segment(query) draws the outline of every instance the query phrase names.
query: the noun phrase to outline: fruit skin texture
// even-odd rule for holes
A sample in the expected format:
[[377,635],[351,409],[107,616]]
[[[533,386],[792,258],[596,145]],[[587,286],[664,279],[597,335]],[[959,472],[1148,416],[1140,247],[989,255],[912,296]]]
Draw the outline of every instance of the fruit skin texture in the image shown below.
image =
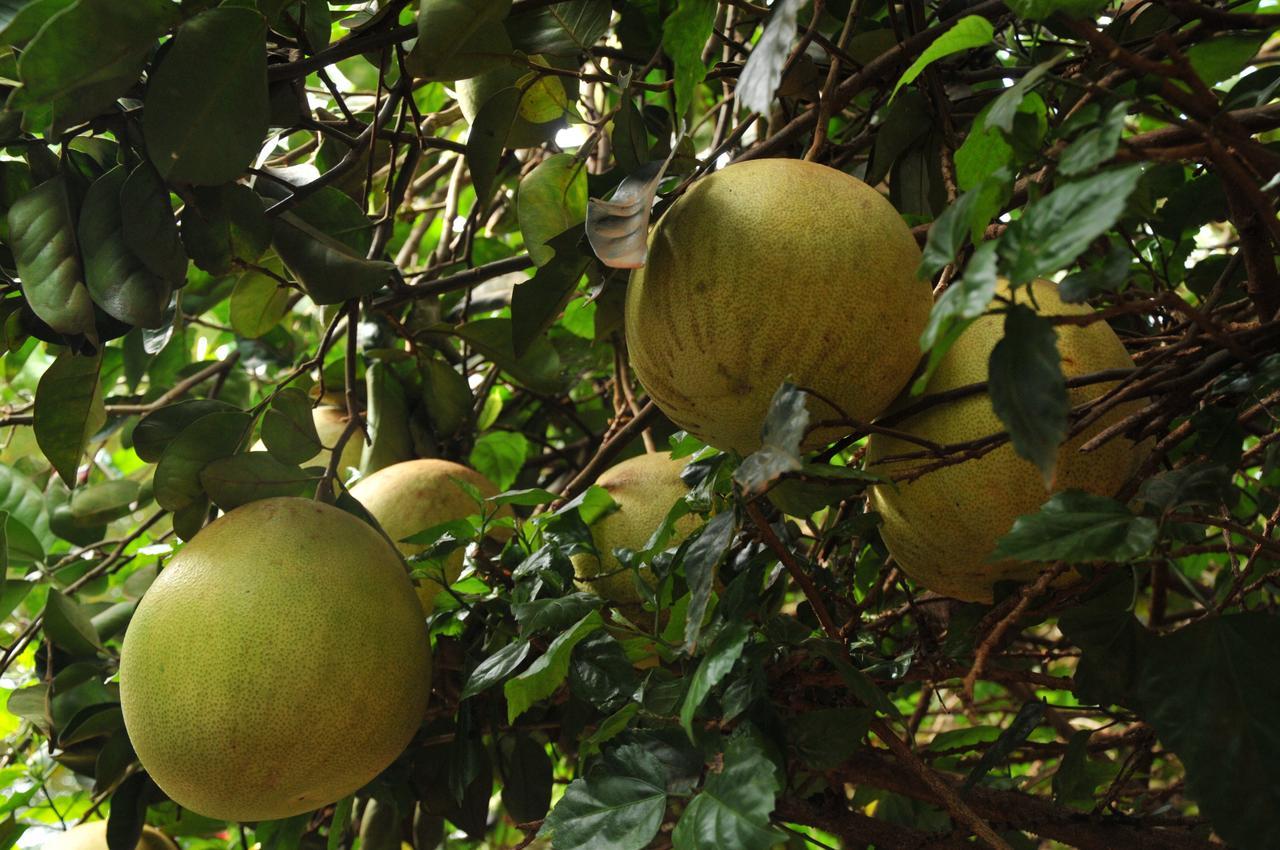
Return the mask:
[[[107,850],[107,823],[105,820],[83,824],[66,831],[57,836],[51,842],[44,845],[44,850]],[[178,850],[172,840],[157,830],[149,826],[144,829],[136,850]]]
[[207,817],[244,822],[277,819],[315,810],[360,788],[398,757],[420,724],[429,694],[431,663],[426,625],[401,558],[374,528],[338,508],[300,497],[262,499],[236,509],[207,526],[171,560],[142,600],[128,628],[121,652],[120,693],[126,729],[143,765],[160,787],[179,804]]
[[[695,183],[664,215],[650,235],[647,264],[631,274],[625,309],[626,339],[635,373],[655,402],[673,421],[712,446],[747,453],[760,446],[760,430],[772,397],[784,380],[816,390],[858,421],[870,420],[883,411],[907,382],[920,357],[918,341],[931,309],[931,287],[915,276],[921,254],[906,224],[887,200],[861,181],[823,165],[791,159],[762,159],[732,165]],[[804,447],[822,446],[849,429],[824,428],[811,434]],[[839,415],[816,397],[808,404],[814,422]]]
[[[356,482],[349,491],[375,518],[405,556],[421,553],[427,546],[401,543],[402,539],[438,525],[480,513],[482,509],[453,479],[458,479],[475,487],[487,498],[497,494],[497,488],[479,472],[457,463],[440,459],[418,459],[388,466]],[[439,583],[430,579],[420,579],[416,589],[424,613],[433,611],[435,598],[443,588]],[[462,571],[464,552],[457,549],[445,562],[446,577],[451,584]],[[494,529],[494,537],[509,537],[509,529]],[[505,506],[499,511],[498,516],[512,516],[510,508]]]
[[[1006,443],[982,457],[940,468],[898,488],[882,485],[871,488],[870,507],[883,516],[882,537],[898,565],[917,582],[935,592],[967,601],[992,602],[993,584],[1001,580],[1029,581],[1038,576],[1040,565],[1015,562],[988,563],[987,557],[1018,516],[1036,512],[1049,497],[1039,470]],[[1118,406],[1060,448],[1052,490],[1078,489],[1107,497],[1114,495],[1145,457],[1146,449],[1119,437],[1084,455],[1077,450],[1085,441],[1141,406],[1140,400]],[[932,407],[894,427],[945,446],[1005,431],[985,393]],[[1003,314],[983,316],[970,325],[949,351],[928,384],[925,395],[987,380],[989,355],[1003,335]],[[1129,368],[1134,365],[1119,338],[1104,321],[1084,326],[1056,325],[1063,373],[1068,378],[1113,368]],[[902,474],[920,460],[874,465],[880,458],[921,450],[917,444],[875,434],[868,440],[867,463],[871,470],[890,477]],[[1055,284],[1038,280],[1032,284],[1035,305],[1024,287],[1017,292],[1017,302],[1037,309],[1043,315],[1083,315],[1093,312],[1087,305],[1062,303]],[[1072,407],[1101,396],[1115,384],[1096,384],[1068,390]],[[1008,296],[1008,284],[1002,281],[998,293]]]
[[[644,599],[636,587],[632,571],[624,568],[613,554],[613,548],[642,549],[674,504],[688,493],[688,487],[679,476],[689,458],[673,459],[666,453],[649,453],[630,458],[606,470],[595,483],[607,491],[619,507],[591,525],[592,540],[601,558],[585,552],[572,555],[572,561],[580,587],[618,604],[639,604]],[[698,517],[687,515],[676,522],[669,545],[674,546],[684,540],[699,524]],[[641,570],[642,577],[652,584],[652,576],[647,567]]]

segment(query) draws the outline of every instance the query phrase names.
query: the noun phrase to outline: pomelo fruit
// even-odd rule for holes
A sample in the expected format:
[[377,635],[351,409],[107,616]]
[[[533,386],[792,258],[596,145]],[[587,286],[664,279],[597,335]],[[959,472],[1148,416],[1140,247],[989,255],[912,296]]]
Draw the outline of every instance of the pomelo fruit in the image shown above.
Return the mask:
[[203,529],[176,554],[144,596],[129,625],[121,651],[120,695],[127,732],[144,768],[172,800],[206,817],[239,821],[272,820],[314,810],[359,789],[390,764],[406,746],[423,716],[429,691],[431,663],[426,625],[401,558],[374,528],[336,507],[300,497],[262,499],[237,508]]
[[[625,460],[602,473],[595,484],[606,489],[618,507],[591,525],[592,540],[601,557],[584,552],[573,555],[572,559],[579,586],[618,604],[640,604],[644,599],[634,582],[634,574],[620,563],[613,553],[614,548],[642,549],[678,500],[688,494],[688,487],[679,476],[689,459],[672,459],[668,453],[648,453]],[[694,516],[685,516],[676,522],[670,545],[675,546],[698,526],[699,520]],[[645,567],[640,569],[642,579],[652,582],[652,573]]]
[[[981,457],[936,469],[906,484],[873,486],[869,505],[883,516],[882,537],[898,565],[917,582],[935,592],[967,601],[990,602],[997,580],[1034,580],[1041,567],[1021,562],[989,563],[988,556],[1019,515],[1035,513],[1050,496],[1039,470],[1006,443]],[[1087,454],[1077,451],[1085,441],[1142,405],[1136,401],[1118,406],[1060,448],[1052,490],[1076,489],[1112,497],[1144,458],[1145,450],[1120,437]],[[911,434],[946,446],[1005,431],[985,393],[933,406],[894,427]],[[1003,335],[1004,314],[989,314],[978,319],[959,336],[929,381],[925,396],[987,380],[990,354]],[[1067,378],[1134,365],[1120,339],[1104,321],[1083,326],[1056,325],[1063,372]],[[901,475],[922,460],[879,463],[880,459],[921,450],[918,444],[874,434],[868,441],[867,468],[889,477]],[[1092,311],[1087,305],[1063,303],[1051,282],[1038,281],[1017,291],[1016,302],[1034,307],[1043,315],[1084,315]],[[1068,390],[1072,407],[1103,395],[1112,384],[1094,384]],[[1002,281],[998,294],[1009,296],[1009,286]]]
[[[457,463],[440,459],[418,459],[391,465],[359,480],[351,487],[351,493],[375,518],[405,556],[421,553],[427,546],[400,542],[405,538],[441,524],[481,513],[483,509],[456,481],[461,481],[474,487],[486,498],[497,494],[497,488],[479,472]],[[435,598],[442,589],[441,584],[430,579],[420,579],[416,590],[424,612],[431,613]],[[456,580],[462,569],[464,552],[459,550],[451,554],[444,565],[449,584]],[[494,529],[494,535],[500,539],[510,534],[509,528]],[[499,516],[511,516],[511,508],[504,506],[499,512]]]
[[[785,380],[815,390],[857,421],[869,420],[881,413],[907,382],[920,358],[918,340],[931,310],[931,287],[915,276],[921,254],[907,226],[886,198],[856,178],[822,165],[791,159],[763,159],[734,164],[695,183],[663,216],[650,235],[647,264],[630,276],[625,309],[626,340],[636,375],[655,402],[673,421],[712,446],[747,453],[760,446],[760,430],[773,395]],[[804,444],[809,449],[833,440],[849,429],[831,427],[816,430]],[[808,403],[814,423],[840,415],[815,395]]]
[[[108,850],[107,835],[107,822],[103,820],[79,825],[60,834],[44,845],[44,850]],[[135,850],[178,850],[172,840],[154,828],[146,826]]]

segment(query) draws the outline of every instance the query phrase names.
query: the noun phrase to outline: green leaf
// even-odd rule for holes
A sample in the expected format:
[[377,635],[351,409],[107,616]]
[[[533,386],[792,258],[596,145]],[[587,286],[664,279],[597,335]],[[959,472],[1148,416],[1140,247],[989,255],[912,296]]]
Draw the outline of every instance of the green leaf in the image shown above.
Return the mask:
[[718,5],[716,0],[678,0],[678,7],[664,20],[662,44],[674,67],[674,86],[677,116],[687,115],[696,88],[705,78],[707,69],[700,56],[712,33]]
[[24,106],[34,106],[98,84],[107,84],[111,87],[105,99],[108,103],[128,88],[141,72],[147,52],[176,19],[177,8],[164,0],[140,0],[123,4],[108,0],[78,0],[53,16],[42,26],[23,53],[18,63],[18,72],[23,84],[18,102]]
[[520,626],[520,633],[526,637],[545,631],[561,631],[603,604],[602,599],[594,594],[583,592],[573,592],[565,596],[539,599],[524,603],[512,602],[512,612]]
[[[407,59],[408,68],[417,77],[434,80],[454,80],[479,74],[479,69],[459,77],[458,63],[451,62],[458,53],[471,54],[485,42],[492,39],[494,28],[508,15],[512,0],[421,0],[417,14],[418,37]],[[497,55],[489,64],[499,64],[503,58]]]
[[503,681],[517,669],[529,655],[533,646],[526,640],[522,639],[510,643],[480,663],[468,677],[459,699],[464,700],[476,695]]
[[[366,422],[370,442],[362,448],[361,471],[366,475],[414,456],[405,391],[393,368],[387,362],[375,361],[366,370],[366,393],[369,400],[369,407]],[[357,431],[350,439],[363,440],[363,436]]]
[[48,548],[56,544],[56,536],[49,530],[49,518],[43,493],[36,485],[14,468],[0,463],[0,509],[9,513],[10,529],[10,548],[14,546],[13,523],[18,522],[33,536],[38,546]]
[[1126,100],[1112,106],[1098,125],[1079,135],[1062,153],[1058,161],[1058,172],[1065,176],[1076,176],[1092,170],[1115,156],[1130,104]]
[[1081,180],[1058,185],[1053,191],[1028,205],[1021,217],[1014,221],[998,241],[1000,259],[1012,282],[1019,285],[1056,272],[1073,262],[1090,243],[1114,224],[1123,212],[1144,167],[1136,164],[1103,172]]
[[75,226],[65,179],[59,175],[39,185],[12,204],[7,215],[9,241],[27,302],[35,315],[59,333],[95,335],[95,325],[93,305],[84,282],[83,271],[76,243]]
[[169,444],[189,425],[211,413],[236,412],[236,408],[229,403],[215,399],[190,399],[163,408],[147,416],[140,421],[133,432],[134,450],[142,460],[148,463],[158,462]]
[[522,357],[536,339],[540,338],[559,316],[576,291],[579,282],[591,262],[591,255],[580,249],[581,231],[574,229],[563,233],[551,241],[547,249],[554,251],[554,256],[536,272],[533,278],[516,285],[512,294],[512,312],[513,352]]
[[725,624],[712,642],[691,678],[680,712],[681,724],[691,740],[695,739],[693,721],[697,711],[710,693],[730,672],[742,654],[751,631],[751,624],[741,621],[734,621]]
[[132,505],[139,500],[141,489],[138,482],[126,479],[116,479],[78,488],[72,493],[68,504],[70,512],[77,523],[88,526],[101,526],[132,513]]
[[21,45],[30,40],[53,15],[71,5],[76,0],[6,0],[0,10],[0,46]]
[[683,561],[686,579],[690,589],[690,600],[686,614],[684,640],[685,651],[692,655],[697,646],[706,612],[715,582],[718,568],[728,553],[736,531],[736,516],[734,510],[728,509],[712,517],[689,546]]
[[1084,729],[1071,735],[1058,768],[1054,773],[1052,785],[1055,801],[1086,811],[1094,806],[1094,795],[1099,785],[1113,777],[1114,772],[1110,766],[1091,762],[1087,747],[1094,730]]
[[1006,761],[1017,747],[1024,743],[1041,723],[1045,714],[1046,704],[1039,700],[1032,700],[1023,704],[1016,715],[1002,731],[990,747],[983,752],[981,757],[967,775],[962,787],[966,791],[978,784],[992,769]]
[[521,470],[529,452],[529,441],[521,433],[513,431],[491,431],[479,437],[476,441],[469,458],[470,465],[479,471],[487,478],[492,481],[499,490],[505,490],[513,483]]
[[7,581],[7,571],[10,563],[9,554],[8,529],[9,516],[7,511],[0,510],[0,595],[2,595]]
[[1006,0],[1006,5],[1022,19],[1039,21],[1044,20],[1059,12],[1068,17],[1075,18],[1091,17],[1108,5],[1108,0]]
[[516,823],[528,823],[543,819],[550,806],[553,783],[553,765],[544,746],[525,734],[519,734],[512,738],[505,738],[501,740],[499,765],[502,773],[501,799],[510,817]]
[[183,24],[148,84],[143,120],[148,155],[161,176],[173,182],[213,186],[237,179],[256,156],[267,133],[270,112],[266,74],[265,19],[254,9],[226,5],[202,12]]
[[512,723],[535,703],[552,695],[559,687],[567,675],[573,647],[590,634],[603,626],[603,621],[598,611],[592,611],[572,627],[557,637],[537,659],[524,672],[504,683],[504,692],[508,705],[508,722]]
[[1140,717],[1154,728],[1162,743],[1175,753],[1186,769],[1188,790],[1226,843],[1246,850],[1260,850],[1280,846],[1280,823],[1272,815],[1280,805],[1280,738],[1274,720],[1280,710],[1280,680],[1273,674],[1280,662],[1280,618],[1253,612],[1226,616],[1210,615],[1168,636],[1147,637],[1142,641],[1141,666],[1131,688],[1131,700]]
[[419,360],[419,374],[422,379],[422,404],[436,436],[447,438],[457,433],[471,421],[474,401],[470,387],[464,377],[450,364],[438,356],[431,356],[429,360],[423,355]]
[[1018,455],[1034,463],[1040,470],[1048,487],[1053,478],[1059,447],[1066,435],[1070,406],[1057,343],[1057,336],[1049,320],[1023,305],[1012,305],[1006,313],[1003,338],[994,347],[989,360],[989,392],[993,409],[1008,431],[1012,445]]
[[231,326],[237,335],[249,339],[256,339],[266,334],[279,323],[288,312],[288,304],[291,292],[271,277],[255,270],[250,270],[240,275],[231,294],[229,312]]
[[177,511],[200,502],[205,493],[199,474],[212,461],[235,454],[253,421],[248,414],[236,411],[209,413],[187,426],[170,442],[160,458],[154,474],[154,494],[157,502],[168,510]]
[[767,850],[786,838],[768,824],[780,785],[775,768],[753,736],[738,732],[730,738],[725,750],[721,771],[710,773],[702,791],[688,805],[672,833],[673,847],[677,850]]
[[397,272],[395,264],[387,261],[367,259],[357,254],[345,243],[312,226],[294,213],[284,211],[275,221],[272,244],[283,262],[296,277],[316,304],[324,305],[341,303],[350,299],[368,296],[385,286]]
[[800,446],[810,420],[810,415],[806,406],[807,394],[789,382],[784,382],[774,394],[761,431],[762,446],[747,457],[734,473],[734,481],[748,497],[764,493],[784,474],[801,469]]
[[608,29],[612,10],[608,0],[567,0],[567,2],[557,2],[507,20],[507,26],[514,48],[528,55],[564,56],[576,58],[578,54],[586,52]]
[[255,263],[271,244],[273,228],[271,219],[267,219],[260,197],[246,186],[233,183],[210,189],[193,189],[194,203],[186,203],[181,218],[181,238],[190,258],[198,267],[212,274],[223,275],[232,271],[233,261]]
[[319,453],[323,447],[317,431],[311,403],[306,393],[294,387],[289,387],[278,393],[272,402],[271,408],[264,414],[261,431],[262,440],[269,452],[280,461],[287,464],[298,464],[308,461]]
[[535,265],[545,266],[558,252],[547,243],[554,237],[585,222],[587,203],[587,184],[585,163],[578,161],[572,154],[562,153],[547,157],[520,181],[517,199],[517,213],[526,248]]
[[348,795],[335,804],[333,817],[330,823],[326,846],[327,850],[338,850],[342,847],[350,824],[355,801],[354,795]]
[[176,286],[180,286],[185,280],[188,263],[188,258],[181,240],[171,204],[169,190],[152,165],[143,161],[130,173],[120,191],[120,213],[122,221],[124,241],[129,251],[141,261],[149,271]]
[[609,712],[620,707],[635,696],[639,680],[634,666],[620,642],[606,632],[602,631],[590,636],[576,647],[572,656],[569,679],[572,692],[602,712]]
[[54,644],[75,656],[95,656],[103,649],[87,612],[73,600],[54,588],[50,588],[44,612],[44,632]]
[[69,488],[74,488],[80,459],[87,439],[107,421],[99,379],[101,356],[78,356],[69,351],[63,351],[41,377],[37,388],[34,412],[34,432],[41,450]]
[[[930,279],[945,266],[953,261],[967,238],[978,244],[987,226],[1008,200],[1011,188],[1010,182],[1002,175],[998,177],[989,177],[965,193],[941,213],[929,229],[928,238],[917,274],[921,279]],[[939,309],[936,303],[925,337],[936,338],[939,329],[935,324],[935,316]]]
[[662,823],[667,801],[665,771],[657,757],[638,744],[624,744],[606,756],[598,766],[585,777],[574,780],[539,829],[539,836],[550,837],[556,850],[642,850],[652,842]]
[[852,708],[830,708],[807,712],[791,720],[787,728],[788,737],[797,754],[804,763],[815,770],[828,770],[837,767],[862,746],[871,717],[868,709]]
[[218,458],[205,465],[199,472],[199,484],[217,506],[227,512],[255,500],[280,496],[302,496],[313,490],[319,479],[317,475],[305,472],[296,466],[286,465],[267,452],[258,451]]
[[991,43],[994,37],[994,31],[991,23],[981,16],[971,15],[961,19],[946,32],[942,34],[930,44],[903,74],[894,87],[891,93],[891,98],[896,95],[899,89],[915,80],[929,65],[940,59],[961,51]]
[[750,110],[766,116],[770,114],[774,97],[782,78],[785,64],[791,53],[791,47],[796,35],[799,10],[805,5],[804,0],[779,0],[772,5],[769,20],[757,42],[753,47],[740,75],[734,94],[741,105]]
[[481,105],[470,128],[466,144],[465,158],[477,198],[486,204],[492,193],[494,181],[499,172],[504,151],[521,103],[521,90],[513,86],[498,90]]
[[456,329],[455,333],[474,347],[519,383],[536,392],[557,393],[562,385],[561,362],[557,351],[545,337],[535,339],[522,357],[514,354],[512,320],[502,318],[492,318],[472,321]]
[[127,176],[124,166],[116,166],[94,182],[86,193],[80,214],[78,234],[84,265],[85,283],[95,303],[112,317],[134,326],[156,328],[163,326],[172,290],[168,281],[154,274],[128,247],[123,231],[124,223],[121,191]]
[[1156,522],[1148,518],[1133,515],[1125,505],[1112,499],[1075,490],[1068,490],[1055,495],[1042,506],[1039,512],[1018,517],[1011,530],[998,541],[992,560],[1013,559],[1027,561],[1065,561],[1069,563],[1083,563],[1095,561],[1122,562],[1141,557],[1150,551],[1159,530]]
[[1227,33],[1194,43],[1186,49],[1186,57],[1196,73],[1206,85],[1211,86],[1229,79],[1242,71],[1251,61],[1268,38],[1267,34],[1231,34]]
[[1051,69],[1062,60],[1062,54],[1058,54],[1036,65],[1029,70],[1016,82],[1003,91],[985,112],[984,126],[989,129],[998,128],[1008,135],[1014,132],[1014,120],[1020,110],[1024,98]]

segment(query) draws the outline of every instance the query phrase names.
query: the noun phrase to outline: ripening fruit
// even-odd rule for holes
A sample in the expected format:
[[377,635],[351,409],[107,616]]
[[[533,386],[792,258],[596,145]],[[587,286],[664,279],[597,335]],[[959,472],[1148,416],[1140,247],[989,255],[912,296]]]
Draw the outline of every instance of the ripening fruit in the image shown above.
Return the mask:
[[[440,459],[417,459],[388,466],[358,481],[349,492],[369,511],[406,556],[422,552],[427,546],[403,543],[403,539],[438,525],[482,513],[483,509],[454,479],[475,487],[486,498],[497,494],[497,488],[483,475],[463,465]],[[443,589],[439,583],[430,579],[420,579],[416,590],[424,612],[431,613],[436,595]],[[460,549],[450,555],[445,564],[445,571],[449,584],[456,580],[462,569],[464,552]],[[509,528],[494,529],[494,537],[510,536]],[[510,508],[505,506],[498,512],[498,516],[512,516]]]
[[429,691],[431,663],[426,625],[400,556],[375,529],[345,511],[316,501],[285,497],[256,501],[236,509],[206,527],[174,557],[146,593],[130,623],[121,652],[120,695],[127,732],[143,766],[162,789],[179,804],[207,817],[244,822],[277,819],[315,810],[362,787],[400,755],[422,719]]
[[[595,483],[607,491],[618,507],[594,523],[591,528],[593,542],[601,558],[585,552],[573,555],[572,559],[578,582],[583,588],[615,603],[632,604],[643,602],[643,597],[635,585],[634,573],[622,565],[613,554],[613,548],[642,549],[678,500],[688,494],[688,488],[679,475],[688,462],[688,458],[672,459],[668,453],[651,453],[630,458],[606,470]],[[676,522],[669,545],[675,546],[698,526],[697,516],[685,516]],[[647,568],[641,568],[641,578],[651,581],[652,577]]]
[[[861,181],[828,167],[795,159],[764,159],[735,164],[697,182],[665,214],[650,235],[647,265],[632,274],[625,307],[626,339],[635,373],[655,402],[674,422],[711,445],[745,454],[757,448],[771,398],[785,380],[815,391],[861,422],[880,414],[907,382],[920,357],[918,342],[931,310],[931,287],[915,276],[921,254],[910,231],[890,202]],[[814,432],[804,446],[811,448],[833,440],[850,429],[829,426]],[[808,401],[813,423],[838,417],[839,413],[815,396]]]
[[[43,845],[44,850],[108,850],[106,821],[96,821],[77,826],[58,835],[49,842]],[[148,826],[143,828],[143,833],[135,850],[178,850],[172,840],[154,828]]]
[[[982,457],[939,468],[908,483],[874,486],[869,505],[883,516],[882,537],[898,565],[917,582],[935,592],[967,601],[990,602],[996,581],[1035,579],[1039,566],[1017,562],[988,563],[987,557],[1018,516],[1036,512],[1049,497],[1039,470],[1005,443]],[[1137,401],[1118,406],[1060,448],[1052,491],[1075,488],[1106,497],[1114,495],[1140,463],[1146,451],[1119,437],[1086,454],[1077,450],[1084,442],[1142,405]],[[928,408],[895,428],[945,446],[1005,431],[984,393]],[[1003,313],[979,318],[959,337],[929,381],[925,395],[987,380],[990,354],[1003,335]],[[1120,339],[1104,321],[1083,326],[1056,325],[1063,373],[1069,378],[1108,369],[1134,366]],[[890,477],[900,475],[921,460],[876,464],[879,459],[920,450],[918,444],[874,434],[868,441],[867,462],[871,470]],[[1032,286],[1035,304],[1025,288],[1017,290],[1016,302],[1034,306],[1043,315],[1083,315],[1092,312],[1089,306],[1063,303],[1051,282],[1037,280]],[[1072,407],[1103,395],[1114,384],[1094,384],[1068,390]],[[999,293],[1008,296],[1008,284],[1002,281]]]

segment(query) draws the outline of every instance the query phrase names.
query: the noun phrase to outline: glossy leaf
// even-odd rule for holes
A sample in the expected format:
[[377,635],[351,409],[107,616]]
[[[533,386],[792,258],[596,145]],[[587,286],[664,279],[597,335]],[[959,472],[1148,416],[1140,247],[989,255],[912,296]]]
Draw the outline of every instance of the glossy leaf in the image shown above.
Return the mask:
[[512,323],[510,319],[494,318],[472,321],[456,330],[457,335],[476,347],[519,383],[539,392],[555,392],[561,385],[561,361],[554,347],[544,338],[534,339],[522,357],[514,353],[512,339]]
[[524,672],[504,682],[504,694],[507,700],[507,710],[508,722],[512,722],[526,711],[535,703],[550,696],[563,682],[568,673],[571,654],[574,646],[603,625],[600,613],[593,611],[550,643],[545,651]]
[[484,39],[505,18],[511,7],[511,0],[421,0],[417,16],[418,38],[408,58],[408,66],[415,76],[430,79],[458,79],[456,65],[451,62],[457,53],[473,53],[477,42]]
[[178,287],[185,281],[188,262],[186,251],[181,241],[170,200],[169,190],[151,165],[144,162],[135,167],[129,174],[120,191],[120,212],[124,242],[128,249],[151,273]]
[[322,305],[335,304],[369,295],[386,285],[397,270],[393,263],[380,260],[370,260],[353,252],[348,245],[310,225],[293,213],[285,212],[276,219],[272,244],[287,267],[297,278],[313,301]]
[[940,59],[964,50],[989,44],[995,35],[991,22],[980,16],[970,15],[959,20],[949,29],[932,42],[908,68],[898,80],[891,93],[891,97],[897,94],[898,90],[914,81],[928,66]]
[[1136,516],[1124,505],[1112,499],[1075,490],[1069,490],[1054,495],[1038,512],[1019,517],[1011,530],[1000,539],[992,556],[993,560],[1009,558],[1027,561],[1065,561],[1071,563],[1084,563],[1094,561],[1122,562],[1135,559],[1147,553],[1155,541],[1158,530],[1156,523],[1147,517]]
[[607,755],[599,766],[586,777],[573,780],[538,832],[540,836],[550,836],[556,850],[642,850],[649,845],[661,825],[666,808],[666,783],[662,763],[638,744],[627,744]]
[[544,266],[556,255],[556,250],[549,245],[552,238],[585,222],[587,202],[587,185],[585,164],[569,154],[556,154],[545,159],[521,179],[517,199],[517,208],[520,226],[526,247],[535,265]]
[[290,387],[283,390],[273,399],[271,407],[263,416],[261,431],[262,441],[273,457],[287,464],[300,464],[316,456],[323,448],[316,426],[311,402],[307,395],[299,389]]
[[171,442],[189,425],[211,413],[235,412],[235,407],[226,402],[214,399],[189,399],[160,409],[141,420],[133,432],[134,448],[140,458],[149,463],[157,463]]
[[78,467],[87,439],[105,423],[106,415],[99,380],[101,357],[78,356],[68,351],[61,354],[45,372],[38,385],[34,416],[35,435],[41,449],[68,487],[75,487]]
[[568,0],[547,5],[508,19],[507,24],[513,47],[529,55],[558,56],[576,56],[587,51],[608,29],[612,10],[608,0]]
[[41,184],[15,202],[10,208],[7,215],[10,243],[27,302],[38,317],[56,331],[63,333],[93,335],[95,327],[93,305],[84,283],[83,271],[76,243],[75,224],[64,178],[56,177]]
[[680,710],[680,721],[690,739],[694,741],[693,721],[697,711],[715,686],[729,674],[741,655],[751,632],[750,624],[742,622],[731,622],[725,624],[710,645],[689,682],[688,690]]
[[258,451],[218,458],[203,466],[199,473],[199,483],[204,492],[223,510],[227,511],[256,500],[280,496],[304,496],[315,489],[320,476],[280,462],[271,453]]
[[730,847],[746,850],[766,850],[783,840],[783,836],[769,825],[769,820],[780,785],[773,765],[753,737],[739,733],[730,738],[723,755],[723,765],[720,771],[710,773],[702,791],[688,804],[672,834],[673,846],[679,850],[719,850]]
[[536,339],[540,338],[555,322],[577,290],[579,282],[591,262],[591,256],[581,246],[581,232],[574,228],[551,240],[550,245],[542,246],[555,253],[528,281],[517,284],[512,293],[512,312],[513,352],[518,356],[523,356]]
[[1006,314],[1004,335],[992,351],[989,363],[989,392],[993,409],[1007,429],[1015,452],[1039,467],[1047,486],[1052,483],[1059,447],[1066,435],[1070,406],[1054,329],[1049,321],[1024,305],[1012,305]]
[[[369,405],[366,421],[370,442],[362,448],[361,472],[367,475],[385,467],[409,459],[413,456],[412,438],[408,424],[408,410],[404,387],[389,364],[379,361],[371,364],[366,371],[366,386]],[[350,438],[363,441],[363,434],[358,431]]]
[[184,428],[168,445],[156,466],[154,482],[154,492],[157,503],[168,510],[177,511],[199,503],[205,492],[199,474],[212,461],[232,455],[241,444],[251,423],[250,416],[240,412],[214,412],[203,416]]
[[92,625],[89,615],[74,601],[56,589],[50,589],[44,613],[44,631],[54,643],[71,654],[81,656],[93,656],[99,653],[102,648],[97,634]]
[[282,286],[271,276],[251,269],[238,277],[230,301],[230,324],[238,335],[248,339],[256,339],[266,334],[279,324],[288,311],[291,290]]
[[181,219],[181,235],[183,243],[193,262],[199,267],[213,274],[221,275],[231,272],[234,260],[250,263],[256,262],[271,243],[273,222],[267,218],[260,198],[248,187],[236,183],[192,192],[194,203],[188,203],[184,208]]
[[466,162],[478,198],[489,199],[501,165],[503,153],[521,104],[521,90],[513,86],[497,91],[482,104],[470,128],[466,144]]
[[84,265],[85,283],[95,303],[114,318],[134,326],[156,328],[164,325],[164,313],[171,295],[171,287],[168,281],[152,272],[129,248],[125,237],[121,190],[128,176],[124,166],[117,166],[95,181],[88,190],[81,210],[78,233]]
[[[172,182],[214,186],[236,179],[256,156],[266,134],[269,115],[264,37],[267,23],[256,10],[232,5],[204,11],[184,23],[149,83],[144,112],[144,125],[148,154],[161,176]],[[218,69],[214,76],[207,73],[210,68]]]

